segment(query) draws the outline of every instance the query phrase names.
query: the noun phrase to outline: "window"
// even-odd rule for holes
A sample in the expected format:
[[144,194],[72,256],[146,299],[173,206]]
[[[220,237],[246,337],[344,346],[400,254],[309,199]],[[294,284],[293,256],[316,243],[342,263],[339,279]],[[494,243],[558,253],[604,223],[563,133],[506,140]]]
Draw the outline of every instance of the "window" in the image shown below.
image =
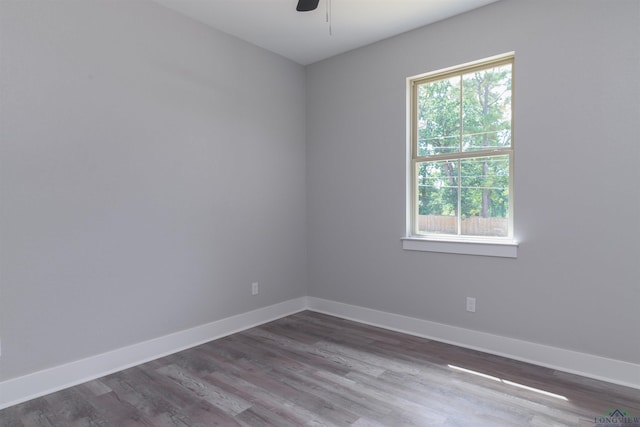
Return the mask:
[[514,55],[509,54],[409,79],[410,101],[410,208],[408,237],[457,242],[513,243],[513,137],[512,133],[513,71]]

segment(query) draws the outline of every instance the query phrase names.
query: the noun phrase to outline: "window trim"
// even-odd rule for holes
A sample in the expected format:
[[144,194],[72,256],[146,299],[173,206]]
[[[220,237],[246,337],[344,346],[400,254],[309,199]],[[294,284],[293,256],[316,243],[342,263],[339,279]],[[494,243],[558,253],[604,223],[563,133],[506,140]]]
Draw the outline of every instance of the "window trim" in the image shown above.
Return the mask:
[[[407,78],[407,113],[406,180],[406,226],[405,235],[402,239],[403,250],[412,250],[516,258],[518,245],[514,237],[514,155],[515,151],[514,130],[514,95],[511,102],[512,115],[511,120],[511,146],[506,149],[496,149],[473,151],[455,154],[459,158],[472,158],[490,155],[509,155],[509,181],[510,191],[509,218],[509,235],[504,237],[455,235],[418,234],[415,230],[417,226],[417,199],[414,194],[417,185],[414,170],[417,163],[425,160],[425,156],[413,156],[417,151],[417,135],[416,104],[415,99],[418,86],[423,83],[461,75],[476,71],[511,63],[512,93],[515,86],[515,52],[509,52],[504,54]],[[429,160],[437,160],[448,155],[428,156]]]
[[439,240],[431,238],[417,237],[402,237],[402,247],[404,250],[460,254],[511,258],[517,258],[518,247],[518,243],[514,241],[487,241],[470,240],[466,241],[449,239],[445,240]]

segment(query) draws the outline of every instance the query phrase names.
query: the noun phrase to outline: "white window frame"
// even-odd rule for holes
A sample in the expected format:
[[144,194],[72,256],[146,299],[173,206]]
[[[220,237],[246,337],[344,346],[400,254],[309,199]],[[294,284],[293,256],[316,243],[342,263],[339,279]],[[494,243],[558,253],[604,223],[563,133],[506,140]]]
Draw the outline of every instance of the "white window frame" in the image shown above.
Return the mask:
[[[408,250],[517,258],[518,244],[514,238],[514,154],[515,150],[514,139],[514,101],[515,85],[514,66],[515,58],[514,51],[504,54],[420,75],[407,78],[407,145],[406,186],[407,190],[406,201],[406,233],[402,240],[403,249]],[[417,198],[417,184],[415,180],[415,169],[420,161],[424,161],[425,157],[417,157],[417,123],[416,98],[417,86],[426,82],[465,74],[511,63],[512,83],[511,146],[505,149],[457,153],[451,156],[438,156],[433,160],[463,158],[491,155],[509,155],[509,188],[510,192],[508,236],[501,237],[431,234],[420,234],[416,232],[417,228],[416,222],[418,209]]]

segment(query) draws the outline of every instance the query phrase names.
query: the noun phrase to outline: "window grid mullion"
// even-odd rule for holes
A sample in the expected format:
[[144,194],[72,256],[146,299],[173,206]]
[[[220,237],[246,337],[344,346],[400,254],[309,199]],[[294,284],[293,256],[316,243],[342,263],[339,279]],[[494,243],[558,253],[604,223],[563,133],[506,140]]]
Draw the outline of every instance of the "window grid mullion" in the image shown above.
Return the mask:
[[413,160],[420,162],[438,161],[445,160],[452,160],[472,158],[489,157],[505,155],[508,155],[514,150],[510,147],[503,147],[503,148],[487,150],[469,151],[458,153],[439,154],[426,156],[418,156],[413,158]]

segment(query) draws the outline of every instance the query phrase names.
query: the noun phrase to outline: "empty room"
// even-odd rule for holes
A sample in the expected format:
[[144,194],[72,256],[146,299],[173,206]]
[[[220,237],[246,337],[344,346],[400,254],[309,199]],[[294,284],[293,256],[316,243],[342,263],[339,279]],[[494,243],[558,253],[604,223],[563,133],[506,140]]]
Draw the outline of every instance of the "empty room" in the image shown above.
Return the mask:
[[639,0],[0,0],[0,426],[640,426],[640,244],[640,11]]

